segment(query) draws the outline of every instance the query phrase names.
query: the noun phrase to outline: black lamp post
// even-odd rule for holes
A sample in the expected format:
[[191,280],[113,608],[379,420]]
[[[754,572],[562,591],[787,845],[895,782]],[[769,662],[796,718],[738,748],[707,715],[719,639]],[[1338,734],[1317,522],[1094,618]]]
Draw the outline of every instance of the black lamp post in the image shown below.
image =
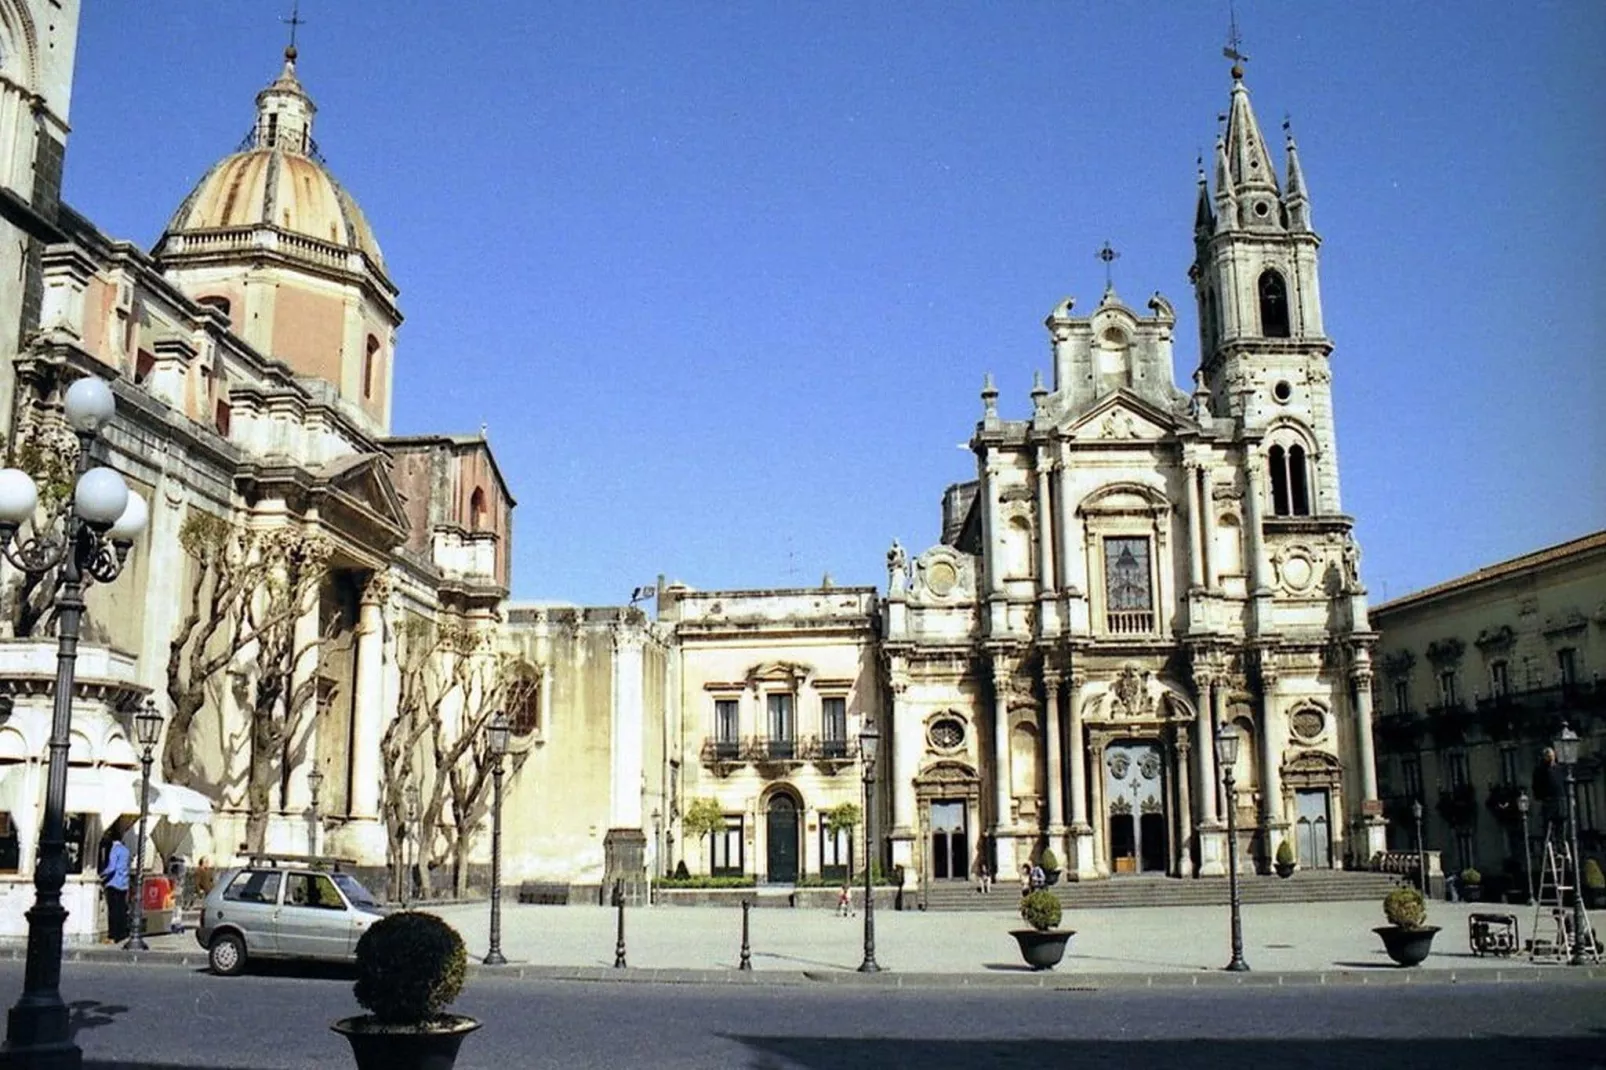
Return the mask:
[[1413,799],[1411,806],[1411,811],[1414,823],[1416,852],[1418,857],[1419,877],[1419,889],[1425,898],[1429,895],[1429,884],[1424,845],[1422,820],[1423,816],[1423,807],[1420,799]]
[[[403,871],[401,893],[402,906],[404,910],[409,909],[409,901],[414,878],[412,860],[416,856],[418,836],[416,826],[420,809],[420,793],[416,784],[409,784],[404,791],[407,821],[402,844],[403,862]],[[414,844],[411,858],[408,850],[409,840]]]
[[163,717],[156,707],[154,700],[147,699],[143,709],[133,718],[136,741],[141,747],[142,779],[139,822],[135,851],[135,875],[133,884],[134,910],[130,936],[123,946],[125,950],[149,950],[144,938],[145,924],[143,901],[144,851],[149,804],[150,776],[154,748],[159,741],[163,724]]
[[1573,912],[1571,965],[1584,965],[1584,946],[1586,941],[1593,942],[1593,935],[1588,931],[1585,913],[1581,858],[1576,815],[1576,765],[1579,755],[1579,737],[1571,727],[1564,725],[1554,744],[1557,760],[1567,771],[1567,834],[1568,846],[1572,856],[1574,905]]
[[319,835],[321,831],[321,819],[319,806],[321,787],[325,777],[319,766],[314,765],[307,775],[307,782],[309,791],[311,826],[309,837],[309,853],[314,856],[318,855],[320,850]]
[[865,863],[864,946],[863,959],[857,972],[874,973],[882,971],[875,958],[874,893],[872,878],[873,862],[876,856],[874,791],[875,773],[880,737],[871,715],[867,714],[860,735],[863,781],[864,785],[866,841]]
[[493,796],[492,819],[492,871],[491,875],[489,949],[482,963],[492,966],[504,965],[507,961],[501,950],[501,820],[503,793],[504,759],[508,749],[510,728],[508,719],[503,711],[498,711],[491,717],[487,730],[488,749],[492,760]]
[[67,914],[60,901],[66,875],[65,813],[72,698],[85,588],[90,581],[111,582],[120,574],[134,539],[149,517],[146,504],[110,467],[90,467],[91,445],[116,412],[113,395],[105,381],[90,375],[74,382],[65,393],[63,414],[79,439],[76,483],[66,515],[35,526],[32,536],[18,542],[19,528],[33,518],[39,491],[28,474],[15,468],[0,469],[0,552],[19,570],[38,577],[59,569],[55,608],[58,648],[45,803],[34,867],[35,904],[27,911],[28,933],[23,993],[8,1014],[5,1044],[0,1047],[0,1067],[80,1067],[82,1055],[69,1030],[69,1011],[59,992],[64,925]]
[[1230,723],[1223,723],[1218,729],[1215,742],[1216,755],[1225,787],[1225,806],[1227,814],[1231,949],[1231,959],[1225,970],[1233,972],[1246,972],[1250,969],[1243,957],[1243,946],[1238,868],[1238,855],[1234,766],[1238,755],[1240,739],[1237,729]]
[[1517,808],[1520,816],[1522,827],[1523,864],[1525,883],[1530,903],[1535,897],[1532,881],[1529,829],[1530,798],[1526,790],[1521,789],[1517,799]]

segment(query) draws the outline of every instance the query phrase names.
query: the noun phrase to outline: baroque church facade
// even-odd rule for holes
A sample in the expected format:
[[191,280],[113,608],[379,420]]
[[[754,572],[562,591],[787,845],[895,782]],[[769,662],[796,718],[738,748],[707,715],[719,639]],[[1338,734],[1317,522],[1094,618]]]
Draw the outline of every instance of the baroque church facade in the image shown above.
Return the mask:
[[[556,885],[587,898],[621,880],[632,899],[677,869],[777,883],[840,878],[873,856],[924,885],[967,878],[982,861],[1002,875],[1051,846],[1076,880],[1140,873],[1222,875],[1229,848],[1261,864],[1286,839],[1310,868],[1363,861],[1385,846],[1371,744],[1371,641],[1351,519],[1342,512],[1312,209],[1291,138],[1280,183],[1237,68],[1212,180],[1200,173],[1192,271],[1202,356],[1190,391],[1172,383],[1173,307],[1158,294],[1134,311],[1111,289],[1084,315],[1067,298],[1047,317],[1053,371],[1020,419],[1004,416],[989,378],[972,442],[978,475],[943,494],[941,540],[914,556],[893,545],[886,586],[707,592],[660,580],[653,617],[640,608],[509,601],[513,498],[485,435],[392,433],[402,308],[373,227],[322,158],[294,47],[256,99],[248,137],[186,193],[150,252],[105,234],[59,199],[78,4],[0,0],[0,91],[2,215],[20,286],[0,293],[0,372],[9,465],[73,462],[77,447],[60,422],[65,386],[89,374],[112,386],[118,413],[94,453],[149,503],[151,521],[116,583],[91,586],[78,676],[67,804],[76,863],[66,891],[74,937],[96,933],[95,843],[138,811],[132,712],[152,700],[168,718],[154,779],[159,817],[142,851],[227,862],[251,851],[341,854],[397,895],[431,869],[480,882],[489,855],[486,720],[499,709],[513,721],[504,818],[504,880]],[[6,632],[0,653],[0,932],[22,932],[43,795],[55,639],[24,577],[3,565]],[[844,814],[861,800],[859,732],[869,722],[881,730],[873,844]],[[1231,721],[1244,734],[1233,799],[1221,798],[1212,744],[1216,724]],[[262,599],[305,574],[304,597],[274,617]],[[723,816],[722,828],[687,833],[686,814],[696,803]],[[257,582],[219,603],[220,567]],[[1239,816],[1240,843],[1227,845],[1226,806]]]

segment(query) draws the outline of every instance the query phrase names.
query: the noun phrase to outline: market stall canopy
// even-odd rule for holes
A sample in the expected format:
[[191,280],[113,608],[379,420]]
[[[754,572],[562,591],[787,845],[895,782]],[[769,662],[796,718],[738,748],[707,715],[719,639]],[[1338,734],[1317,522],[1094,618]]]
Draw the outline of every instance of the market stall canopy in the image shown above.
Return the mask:
[[[115,766],[70,766],[68,770],[65,813],[96,813],[105,824],[125,814],[138,814],[138,775],[136,771]],[[47,773],[43,763],[7,763],[0,767],[0,808],[12,814],[15,820],[36,828],[42,814]]]
[[209,797],[193,789],[181,785],[152,781],[150,788],[149,814],[154,819],[164,818],[173,823],[202,824],[209,822],[213,815],[213,804]]

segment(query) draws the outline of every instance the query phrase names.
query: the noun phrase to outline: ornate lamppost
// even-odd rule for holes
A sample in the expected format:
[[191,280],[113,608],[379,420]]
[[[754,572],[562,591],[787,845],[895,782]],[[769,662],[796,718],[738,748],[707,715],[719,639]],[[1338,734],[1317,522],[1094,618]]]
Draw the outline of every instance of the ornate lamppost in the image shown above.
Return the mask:
[[1427,897],[1429,893],[1429,885],[1423,835],[1423,807],[1420,799],[1413,799],[1411,806],[1415,832],[1415,844],[1418,861],[1419,889],[1423,896]]
[[314,856],[319,855],[320,847],[321,818],[319,806],[320,792],[324,777],[320,767],[315,764],[307,775],[310,805],[311,828],[309,832],[309,853]]
[[878,754],[880,737],[871,714],[866,714],[864,725],[859,735],[861,753],[865,804],[864,808],[866,835],[865,867],[864,942],[863,959],[857,972],[874,973],[882,971],[875,958],[874,902],[872,872],[876,851],[874,816],[875,811],[874,800],[875,767]]
[[504,965],[507,961],[501,950],[501,822],[503,794],[504,760],[509,744],[510,724],[505,712],[497,711],[490,719],[487,729],[487,745],[492,760],[493,796],[492,819],[492,867],[490,897],[490,910],[489,949],[482,963],[492,966]]
[[1529,817],[1531,801],[1526,789],[1520,789],[1516,804],[1522,824],[1523,869],[1529,903],[1533,901],[1535,894],[1532,881],[1531,856],[1531,845],[1529,835]]
[[144,860],[146,837],[146,828],[149,806],[150,776],[154,749],[160,738],[164,720],[153,699],[147,699],[143,709],[133,718],[136,741],[141,748],[142,779],[138,831],[135,849],[134,910],[130,936],[123,946],[125,950],[149,950],[144,938],[145,924],[143,901]]
[[1243,946],[1238,865],[1238,851],[1234,768],[1240,744],[1240,734],[1232,724],[1224,722],[1218,729],[1215,742],[1216,754],[1225,790],[1225,806],[1227,814],[1229,885],[1231,941],[1231,959],[1225,970],[1233,972],[1246,972],[1250,969],[1243,957]]
[[1585,963],[1584,947],[1587,940],[1593,947],[1593,935],[1588,929],[1585,912],[1580,848],[1576,812],[1576,766],[1579,755],[1579,737],[1571,727],[1564,725],[1554,744],[1558,764],[1566,769],[1567,801],[1567,843],[1572,856],[1573,884],[1572,952],[1569,965],[1581,965]]
[[[407,825],[402,844],[403,862],[403,869],[401,893],[402,906],[404,910],[409,909],[410,892],[413,884],[413,870],[412,861],[416,859],[418,834],[416,828],[420,807],[420,793],[416,784],[409,784],[404,791]],[[409,841],[413,842],[412,858],[410,860],[408,847]]]
[[70,504],[55,531],[57,517],[19,542],[18,530],[33,518],[38,499],[38,490],[29,474],[13,468],[0,470],[0,552],[20,570],[36,577],[59,569],[55,608],[58,648],[45,803],[35,862],[35,903],[26,915],[29,923],[23,993],[8,1015],[5,1044],[0,1047],[0,1067],[79,1067],[82,1056],[69,1031],[69,1012],[59,992],[64,924],[67,914],[60,901],[66,875],[65,812],[69,741],[77,650],[87,582],[112,582],[122,570],[135,537],[143,528],[149,513],[144,499],[130,492],[121,475],[108,467],[90,467],[91,446],[116,412],[112,392],[104,381],[91,375],[73,382],[64,398],[65,418],[79,439],[77,477]]

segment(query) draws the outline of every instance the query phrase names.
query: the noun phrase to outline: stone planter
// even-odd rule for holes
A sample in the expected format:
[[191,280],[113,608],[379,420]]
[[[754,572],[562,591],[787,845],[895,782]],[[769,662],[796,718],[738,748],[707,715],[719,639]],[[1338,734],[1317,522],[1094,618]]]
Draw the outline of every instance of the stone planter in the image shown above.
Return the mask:
[[1059,882],[1063,871],[1057,868],[1055,869],[1045,869],[1044,873],[1045,877],[1045,886],[1054,886]]
[[1011,935],[1016,939],[1024,962],[1034,970],[1050,970],[1062,960],[1069,940],[1076,932],[1072,930],[1057,930],[1041,931],[1033,929],[1011,930]]
[[1482,901],[1482,889],[1481,884],[1462,884],[1458,890],[1462,901],[1470,903],[1474,903]]
[[482,1025],[478,1020],[465,1016],[447,1014],[428,1025],[382,1025],[370,1015],[350,1017],[335,1022],[330,1029],[345,1036],[352,1048],[358,1070],[452,1070],[463,1039]]
[[1375,932],[1381,937],[1387,954],[1398,965],[1407,967],[1419,965],[1429,954],[1434,937],[1440,928],[1436,926],[1428,926],[1418,929],[1403,929],[1393,925],[1374,928]]
[[1290,878],[1296,870],[1296,863],[1274,863],[1274,869],[1278,877],[1285,879]]

